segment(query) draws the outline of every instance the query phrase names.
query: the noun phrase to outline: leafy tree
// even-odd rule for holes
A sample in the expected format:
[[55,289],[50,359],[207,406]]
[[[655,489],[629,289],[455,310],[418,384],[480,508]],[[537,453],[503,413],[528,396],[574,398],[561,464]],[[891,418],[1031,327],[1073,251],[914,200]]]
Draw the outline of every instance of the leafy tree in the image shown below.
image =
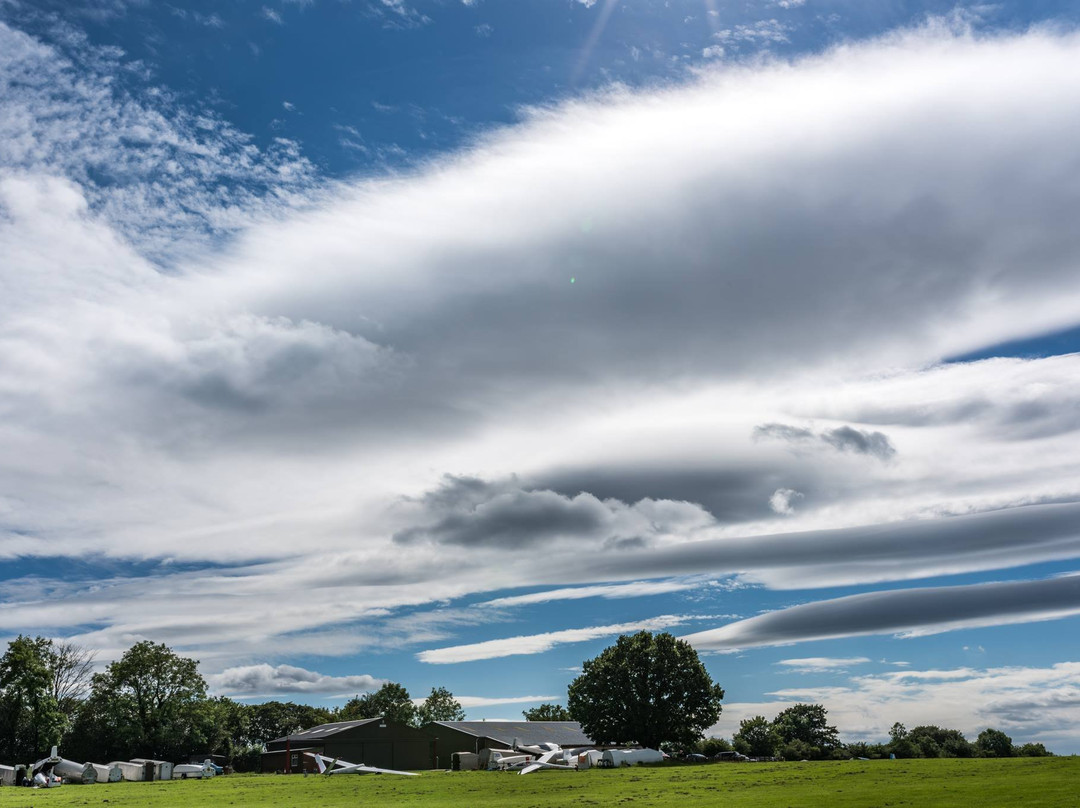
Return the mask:
[[890,742],[897,742],[903,739],[907,736],[908,732],[905,726],[899,722],[895,722],[890,729]]
[[1023,745],[1016,750],[1018,755],[1026,757],[1035,757],[1052,756],[1052,753],[1048,751],[1042,743],[1028,743]]
[[567,705],[570,715],[580,722],[585,733],[598,744],[637,743],[655,749],[666,741],[688,748],[703,736],[703,730],[716,723],[720,714],[724,690],[714,683],[691,645],[667,633],[653,634],[643,631],[633,635],[624,635],[594,659],[583,662],[583,673],[569,685]]
[[901,759],[916,758],[921,756],[920,748],[906,735],[887,744],[887,752]]
[[792,761],[815,760],[825,757],[825,755],[820,747],[812,745],[796,738],[780,744],[776,751],[777,755],[787,761]]
[[136,756],[173,760],[193,751],[203,740],[198,731],[198,707],[206,695],[206,684],[198,669],[198,661],[178,655],[164,645],[143,641],[129,648],[119,660],[109,664],[105,673],[94,674],[84,730],[96,734],[106,749],[97,750],[120,758]]
[[966,739],[962,733],[957,730],[947,729],[931,725],[926,725],[913,728],[907,737],[918,751],[918,756],[926,758],[945,757],[971,757],[973,753],[972,745]]
[[7,651],[0,660],[0,758],[7,760],[30,760],[60,741],[66,724],[66,718],[55,698],[53,688],[53,672],[50,666],[52,642],[40,636],[33,639],[20,635],[9,643]]
[[465,719],[465,714],[460,704],[449,690],[443,687],[433,687],[430,694],[417,708],[417,721],[420,726],[435,721],[461,721]]
[[523,711],[523,715],[527,721],[572,721],[569,711],[561,705],[557,704],[545,703],[533,708]]
[[780,741],[771,722],[761,715],[740,721],[739,730],[733,735],[733,743],[735,750],[744,755],[752,757],[772,757]]
[[864,742],[850,742],[845,745],[846,752],[848,757],[861,757],[873,759],[887,756],[888,752],[882,744],[872,744]]
[[352,699],[339,710],[338,719],[344,721],[383,717],[388,721],[413,726],[417,724],[417,710],[406,688],[399,683],[387,682],[377,691]]
[[980,757],[1013,757],[1013,750],[1012,739],[1003,732],[992,728],[987,728],[980,733],[976,741],[976,748]]
[[199,702],[194,709],[193,734],[191,740],[194,751],[223,756],[230,765],[238,751],[246,747],[246,739],[250,726],[250,715],[248,706],[236,702],[226,697],[217,697]]
[[803,758],[816,759],[827,756],[840,745],[836,727],[827,725],[827,710],[820,704],[797,704],[780,712],[773,722],[773,729],[782,746],[796,746],[798,750],[799,759]]
[[271,701],[248,706],[247,735],[242,741],[246,744],[263,745],[278,738],[336,720],[347,720],[323,708],[290,702]]
[[714,757],[722,752],[728,752],[733,750],[732,743],[723,738],[715,737],[710,737],[704,739],[699,742],[695,751],[708,757]]

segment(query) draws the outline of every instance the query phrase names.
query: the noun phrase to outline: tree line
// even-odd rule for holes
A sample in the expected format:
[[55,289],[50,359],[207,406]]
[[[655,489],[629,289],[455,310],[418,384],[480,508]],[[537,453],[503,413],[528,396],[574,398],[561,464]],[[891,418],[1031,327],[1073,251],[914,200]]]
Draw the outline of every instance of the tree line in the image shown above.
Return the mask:
[[738,730],[729,742],[724,739],[707,739],[700,744],[709,754],[730,750],[752,757],[781,757],[787,760],[847,759],[851,757],[876,758],[956,758],[1039,757],[1052,755],[1042,743],[1029,743],[1018,746],[1001,730],[990,728],[983,730],[974,741],[970,741],[958,730],[929,725],[917,726],[910,730],[900,723],[893,724],[888,742],[872,743],[859,741],[844,743],[840,741],[836,727],[828,725],[826,708],[819,704],[797,704],[782,711],[771,721],[759,715],[741,721]]
[[437,687],[417,706],[404,686],[390,681],[374,692],[358,696],[335,709],[278,701],[250,705],[221,696],[210,697],[196,660],[177,655],[162,643],[138,642],[101,672],[93,673],[95,654],[73,643],[21,636],[10,642],[0,662],[0,763],[25,763],[39,758],[56,744],[69,759],[105,762],[139,757],[177,761],[195,753],[221,755],[238,771],[257,771],[266,742],[324,723],[379,717],[416,727],[434,720],[464,720],[464,711],[447,688]]
[[[209,694],[196,660],[177,655],[163,644],[138,642],[102,671],[94,674],[94,656],[88,650],[67,642],[18,636],[0,659],[0,763],[30,762],[56,744],[72,759],[105,762],[139,757],[177,761],[196,753],[222,755],[237,771],[258,771],[265,743],[324,723],[379,717],[417,727],[432,721],[464,720],[462,706],[445,687],[433,687],[428,697],[417,704],[403,685],[390,682],[335,709],[278,701],[248,704]],[[703,736],[719,719],[724,690],[712,680],[693,647],[667,633],[643,632],[622,636],[595,659],[584,661],[581,674],[568,687],[567,706],[544,704],[523,712],[527,720],[575,720],[595,743],[605,745],[639,745],[677,753],[734,751],[750,757],[778,757],[789,760],[865,757],[988,757],[1041,756],[1050,754],[1041,743],[1016,746],[1004,732],[988,727],[972,743],[960,731],[933,726],[906,727],[894,723],[888,743],[841,742],[836,727],[829,724],[824,705],[796,703],[770,720],[761,715],[742,720],[731,740]]]

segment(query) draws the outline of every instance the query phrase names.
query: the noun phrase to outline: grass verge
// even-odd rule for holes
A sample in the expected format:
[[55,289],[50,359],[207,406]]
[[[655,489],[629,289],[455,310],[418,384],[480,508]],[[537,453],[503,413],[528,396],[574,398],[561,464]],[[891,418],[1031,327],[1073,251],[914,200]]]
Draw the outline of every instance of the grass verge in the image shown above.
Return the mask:
[[0,788],[0,806],[107,806],[111,808],[186,808],[193,806],[265,806],[269,808],[355,808],[359,806],[423,806],[429,808],[571,808],[655,806],[681,808],[722,805],[726,808],[822,808],[914,806],[1001,808],[1080,808],[1080,757],[1014,759],[861,761],[771,764],[707,764],[574,772],[543,772],[527,776],[490,772],[429,772],[415,778],[367,775],[316,776],[236,775],[209,780],[67,786],[48,790]]

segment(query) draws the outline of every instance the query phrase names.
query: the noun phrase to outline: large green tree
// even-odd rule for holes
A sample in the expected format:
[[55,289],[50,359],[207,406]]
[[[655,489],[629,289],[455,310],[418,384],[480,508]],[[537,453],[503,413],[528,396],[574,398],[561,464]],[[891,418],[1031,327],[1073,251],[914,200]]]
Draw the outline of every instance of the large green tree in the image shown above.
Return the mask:
[[309,705],[290,702],[270,701],[248,707],[247,742],[254,744],[266,744],[271,741],[316,726],[336,720],[346,720],[325,709]]
[[337,718],[342,721],[384,717],[387,721],[414,726],[417,722],[417,710],[406,688],[400,684],[388,681],[378,690],[350,700],[339,711]]
[[572,720],[569,711],[561,705],[557,704],[546,703],[523,711],[524,718],[528,721],[567,721]]
[[633,635],[624,635],[597,657],[583,663],[583,673],[569,685],[567,706],[572,717],[581,723],[583,729],[597,744],[637,743],[657,750],[663,741],[687,748],[702,738],[704,730],[718,721],[724,690],[714,683],[691,645],[667,633],[652,634],[644,631]]
[[976,748],[980,757],[1010,757],[1014,755],[1012,739],[1002,731],[992,728],[987,728],[980,733],[976,741]]
[[20,635],[10,642],[7,651],[0,660],[0,759],[7,761],[30,761],[59,742],[68,722],[55,696],[52,648],[52,641],[41,637],[31,638]]
[[963,758],[972,757],[974,750],[973,746],[959,730],[942,728],[934,725],[924,725],[915,727],[907,734],[906,739],[914,745],[920,757],[927,758],[950,757],[959,757]]
[[780,741],[771,722],[763,716],[758,715],[741,721],[738,730],[733,737],[732,742],[735,750],[744,755],[752,757],[772,757]]
[[782,754],[786,757],[817,758],[826,756],[840,745],[837,729],[827,723],[827,711],[823,705],[815,704],[796,704],[779,713],[773,722],[773,729],[779,740]]
[[180,656],[164,645],[143,641],[129,648],[119,660],[110,664],[104,673],[95,674],[92,680],[92,690],[82,725],[83,732],[93,736],[106,747],[98,753],[108,751],[112,755],[129,757],[134,756],[171,760],[199,750],[208,740],[201,730],[204,717],[202,703],[206,696],[206,683],[198,671],[198,661]]
[[417,722],[420,726],[435,721],[461,721],[465,719],[465,714],[461,705],[449,690],[444,687],[433,687],[429,696],[417,708]]

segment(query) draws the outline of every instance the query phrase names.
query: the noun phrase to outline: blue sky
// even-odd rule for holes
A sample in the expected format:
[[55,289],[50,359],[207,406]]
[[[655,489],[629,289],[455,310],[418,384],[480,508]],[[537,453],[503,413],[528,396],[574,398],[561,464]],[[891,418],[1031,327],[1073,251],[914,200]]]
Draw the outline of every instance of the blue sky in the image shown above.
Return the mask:
[[1079,276],[1077,9],[1067,2],[979,4],[684,0],[280,0],[220,3],[0,1],[0,543],[0,633],[73,637],[109,661],[143,638],[197,657],[215,692],[247,699],[282,698],[332,704],[393,679],[418,696],[449,686],[474,718],[513,718],[538,701],[561,700],[577,668],[627,630],[666,630],[691,639],[728,695],[717,734],[730,736],[742,718],[803,701],[824,702],[845,739],[883,739],[892,723],[941,723],[974,735],[988,725],[1062,752],[1080,752],[1080,559]]

